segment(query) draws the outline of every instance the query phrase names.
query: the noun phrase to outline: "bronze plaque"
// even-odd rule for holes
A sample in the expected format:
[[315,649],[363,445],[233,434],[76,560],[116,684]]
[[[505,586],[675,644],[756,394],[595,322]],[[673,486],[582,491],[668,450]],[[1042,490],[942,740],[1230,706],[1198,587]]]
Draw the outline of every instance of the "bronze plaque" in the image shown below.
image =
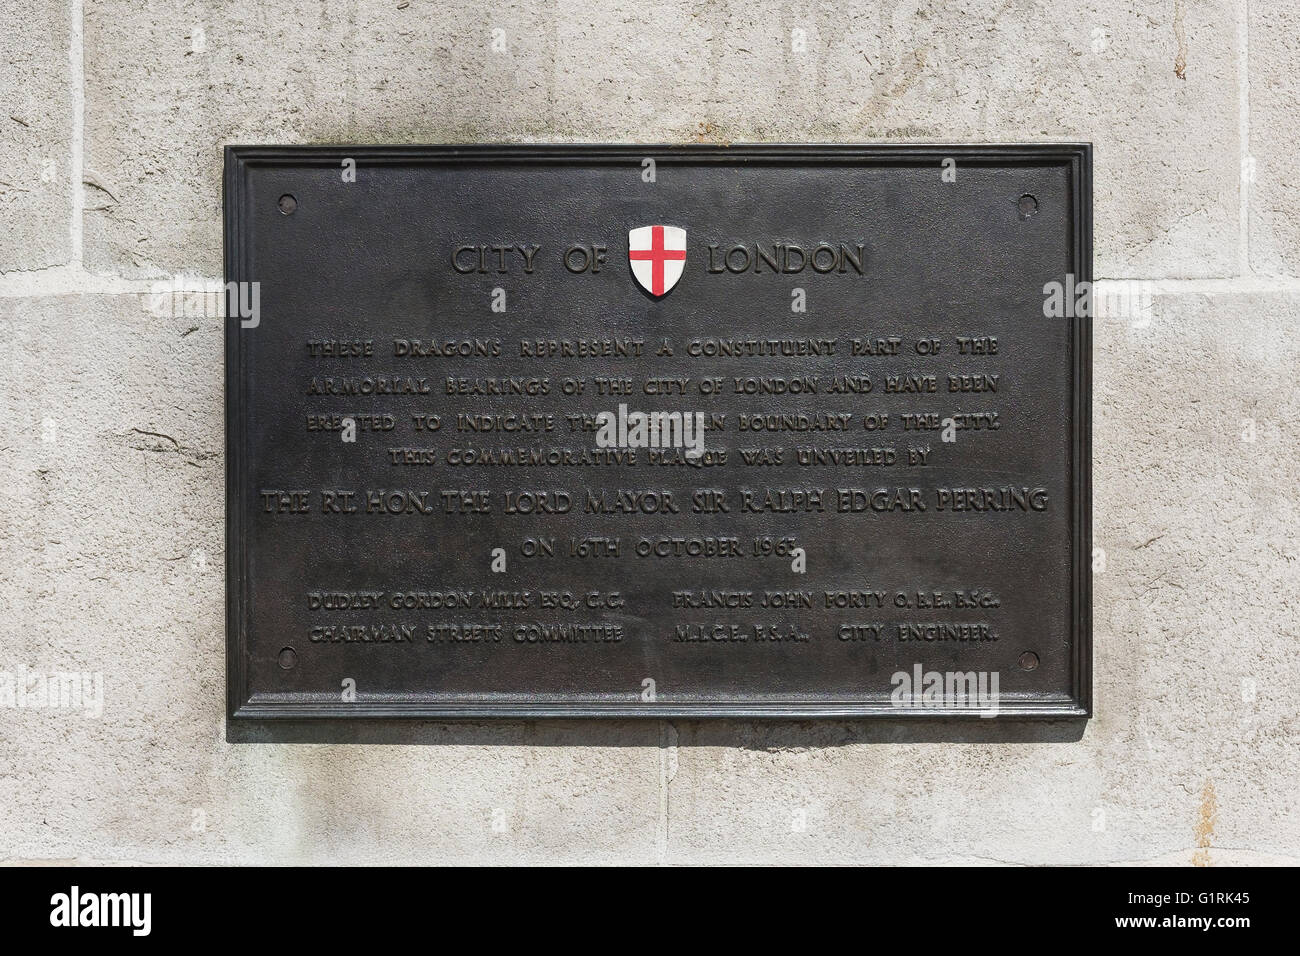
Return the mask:
[[534,717],[1087,716],[1090,712],[1090,404],[1091,154],[1088,145],[1021,146],[754,146],[228,147],[225,158],[228,486],[228,687],[231,718]]

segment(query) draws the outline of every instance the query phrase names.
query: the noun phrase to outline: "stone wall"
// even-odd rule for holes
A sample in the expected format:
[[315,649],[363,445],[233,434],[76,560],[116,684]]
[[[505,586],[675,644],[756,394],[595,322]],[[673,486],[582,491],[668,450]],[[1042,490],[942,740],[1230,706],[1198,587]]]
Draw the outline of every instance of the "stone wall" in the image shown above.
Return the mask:
[[[103,714],[0,707],[0,859],[156,862],[1069,862],[1261,862],[1299,859],[1300,505],[1296,422],[1300,409],[1300,182],[1293,153],[1300,136],[1300,13],[1262,0],[1034,0],[849,3],[439,2],[428,0],[126,2],[122,0],[6,0],[0,47],[0,669],[103,673]],[[644,722],[399,725],[366,732],[367,746],[327,743],[229,744],[224,724],[224,509],[222,319],[153,315],[145,295],[157,280],[221,276],[220,147],[230,143],[368,143],[485,141],[738,142],[1094,142],[1097,276],[1145,283],[1151,310],[1097,319],[1095,334],[1095,543],[1104,552],[1095,581],[1095,719],[1078,725]]]

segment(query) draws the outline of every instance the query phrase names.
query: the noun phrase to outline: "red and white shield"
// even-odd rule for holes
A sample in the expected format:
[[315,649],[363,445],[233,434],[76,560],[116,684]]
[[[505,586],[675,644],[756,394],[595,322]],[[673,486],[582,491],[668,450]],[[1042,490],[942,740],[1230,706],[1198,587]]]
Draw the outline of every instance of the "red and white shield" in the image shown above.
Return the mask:
[[632,271],[639,284],[654,296],[662,296],[674,287],[683,273],[686,254],[686,233],[684,229],[672,226],[654,225],[631,229],[629,233],[629,258]]

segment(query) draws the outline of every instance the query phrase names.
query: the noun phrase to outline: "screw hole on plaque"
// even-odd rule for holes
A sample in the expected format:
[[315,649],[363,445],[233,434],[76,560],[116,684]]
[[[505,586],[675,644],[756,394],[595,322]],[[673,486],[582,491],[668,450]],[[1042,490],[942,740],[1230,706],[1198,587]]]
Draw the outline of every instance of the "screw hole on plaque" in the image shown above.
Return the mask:
[[289,647],[284,647],[278,655],[278,663],[281,668],[287,670],[291,669],[297,664],[297,655],[293,648]]
[[1017,206],[1020,219],[1025,220],[1030,218],[1037,214],[1039,208],[1037,198],[1030,194],[1024,194],[1018,198]]
[[1033,652],[1028,651],[1020,655],[1018,662],[1022,670],[1029,671],[1034,671],[1039,665],[1039,658],[1037,654]]
[[282,214],[287,215],[291,215],[296,211],[297,205],[297,199],[291,194],[283,194],[278,201],[278,207]]

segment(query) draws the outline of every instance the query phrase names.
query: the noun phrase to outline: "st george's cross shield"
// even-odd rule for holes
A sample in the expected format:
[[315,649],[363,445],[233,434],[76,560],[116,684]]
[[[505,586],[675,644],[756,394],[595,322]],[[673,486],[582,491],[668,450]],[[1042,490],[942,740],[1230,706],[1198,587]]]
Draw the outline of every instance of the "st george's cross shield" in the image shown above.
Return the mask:
[[652,225],[629,230],[629,260],[634,277],[642,287],[656,297],[664,295],[675,286],[683,273],[686,254],[686,232],[683,228],[661,225]]

